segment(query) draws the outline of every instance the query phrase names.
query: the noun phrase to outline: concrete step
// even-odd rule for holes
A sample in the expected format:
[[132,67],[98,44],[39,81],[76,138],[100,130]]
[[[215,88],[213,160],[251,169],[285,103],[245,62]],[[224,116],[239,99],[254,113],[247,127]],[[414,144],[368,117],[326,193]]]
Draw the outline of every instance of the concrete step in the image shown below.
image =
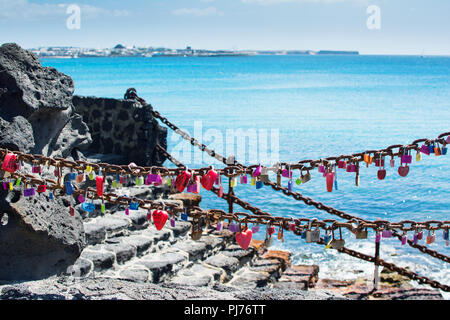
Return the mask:
[[297,289],[307,290],[314,287],[318,279],[319,266],[315,265],[295,265],[287,268],[282,274],[278,282],[272,286],[276,288]]

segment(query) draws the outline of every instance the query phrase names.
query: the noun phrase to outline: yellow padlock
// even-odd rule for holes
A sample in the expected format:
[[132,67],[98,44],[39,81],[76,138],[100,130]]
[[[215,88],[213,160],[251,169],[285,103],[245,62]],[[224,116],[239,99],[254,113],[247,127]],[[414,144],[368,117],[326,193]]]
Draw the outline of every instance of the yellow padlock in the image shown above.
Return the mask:
[[419,161],[421,161],[422,157],[420,152],[417,152],[416,155],[416,159],[417,163]]

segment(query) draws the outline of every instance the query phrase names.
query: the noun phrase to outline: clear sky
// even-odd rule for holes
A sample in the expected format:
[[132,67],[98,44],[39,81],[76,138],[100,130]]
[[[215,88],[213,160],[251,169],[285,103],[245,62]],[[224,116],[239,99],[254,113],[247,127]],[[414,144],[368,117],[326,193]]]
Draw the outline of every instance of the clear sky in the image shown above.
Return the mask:
[[[357,50],[364,54],[425,54],[450,55],[450,0],[127,0],[82,0],[78,1],[52,0],[0,0],[0,43],[15,42],[26,48],[42,46],[75,46],[99,48],[113,46],[119,43],[129,46],[162,46],[172,48],[182,48],[190,44],[193,48],[212,49],[266,49]],[[66,12],[68,4],[77,4],[81,9],[81,29],[69,30],[65,22],[69,16]],[[370,4],[380,7],[380,29],[369,30],[366,23],[371,14],[366,13]]]

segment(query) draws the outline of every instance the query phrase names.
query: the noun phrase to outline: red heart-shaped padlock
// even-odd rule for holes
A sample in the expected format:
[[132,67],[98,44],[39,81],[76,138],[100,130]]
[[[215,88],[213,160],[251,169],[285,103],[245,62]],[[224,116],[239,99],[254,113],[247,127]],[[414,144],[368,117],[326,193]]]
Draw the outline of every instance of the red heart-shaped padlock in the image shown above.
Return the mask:
[[208,191],[212,189],[213,185],[216,180],[218,176],[218,174],[215,170],[211,169],[212,170],[209,170],[207,174],[202,177],[200,181],[202,186]]
[[191,177],[191,173],[187,172],[189,171],[184,171],[184,172],[177,176],[176,180],[175,181],[176,188],[177,188],[179,192],[183,192],[187,185]]
[[407,166],[402,167],[404,166],[399,167],[398,170],[399,175],[403,177],[406,177],[409,172],[409,166],[405,165]]
[[253,232],[249,229],[244,230],[246,231],[238,232],[236,235],[236,240],[240,247],[245,250],[248,248],[251,241]]
[[164,226],[168,218],[168,214],[166,211],[156,210],[153,213],[153,221],[157,230],[161,230]]
[[268,234],[271,235],[274,233],[275,233],[275,227],[274,226],[270,226],[269,228],[268,226]]
[[386,170],[384,169],[379,169],[377,175],[379,180],[383,180],[386,176]]

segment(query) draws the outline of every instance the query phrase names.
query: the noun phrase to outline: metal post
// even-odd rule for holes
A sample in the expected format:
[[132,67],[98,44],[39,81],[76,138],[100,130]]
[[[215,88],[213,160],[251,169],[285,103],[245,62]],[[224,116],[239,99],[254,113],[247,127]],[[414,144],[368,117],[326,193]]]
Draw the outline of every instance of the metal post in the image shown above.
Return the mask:
[[[375,261],[374,280],[374,291],[376,291],[378,290],[379,280],[379,267],[380,249],[380,241],[377,241],[377,239],[375,241]],[[377,238],[377,236],[375,237]]]
[[231,186],[231,182],[232,178],[230,176],[229,180],[228,197],[229,213],[233,213],[233,204],[232,197],[230,196],[234,195],[233,187]]

